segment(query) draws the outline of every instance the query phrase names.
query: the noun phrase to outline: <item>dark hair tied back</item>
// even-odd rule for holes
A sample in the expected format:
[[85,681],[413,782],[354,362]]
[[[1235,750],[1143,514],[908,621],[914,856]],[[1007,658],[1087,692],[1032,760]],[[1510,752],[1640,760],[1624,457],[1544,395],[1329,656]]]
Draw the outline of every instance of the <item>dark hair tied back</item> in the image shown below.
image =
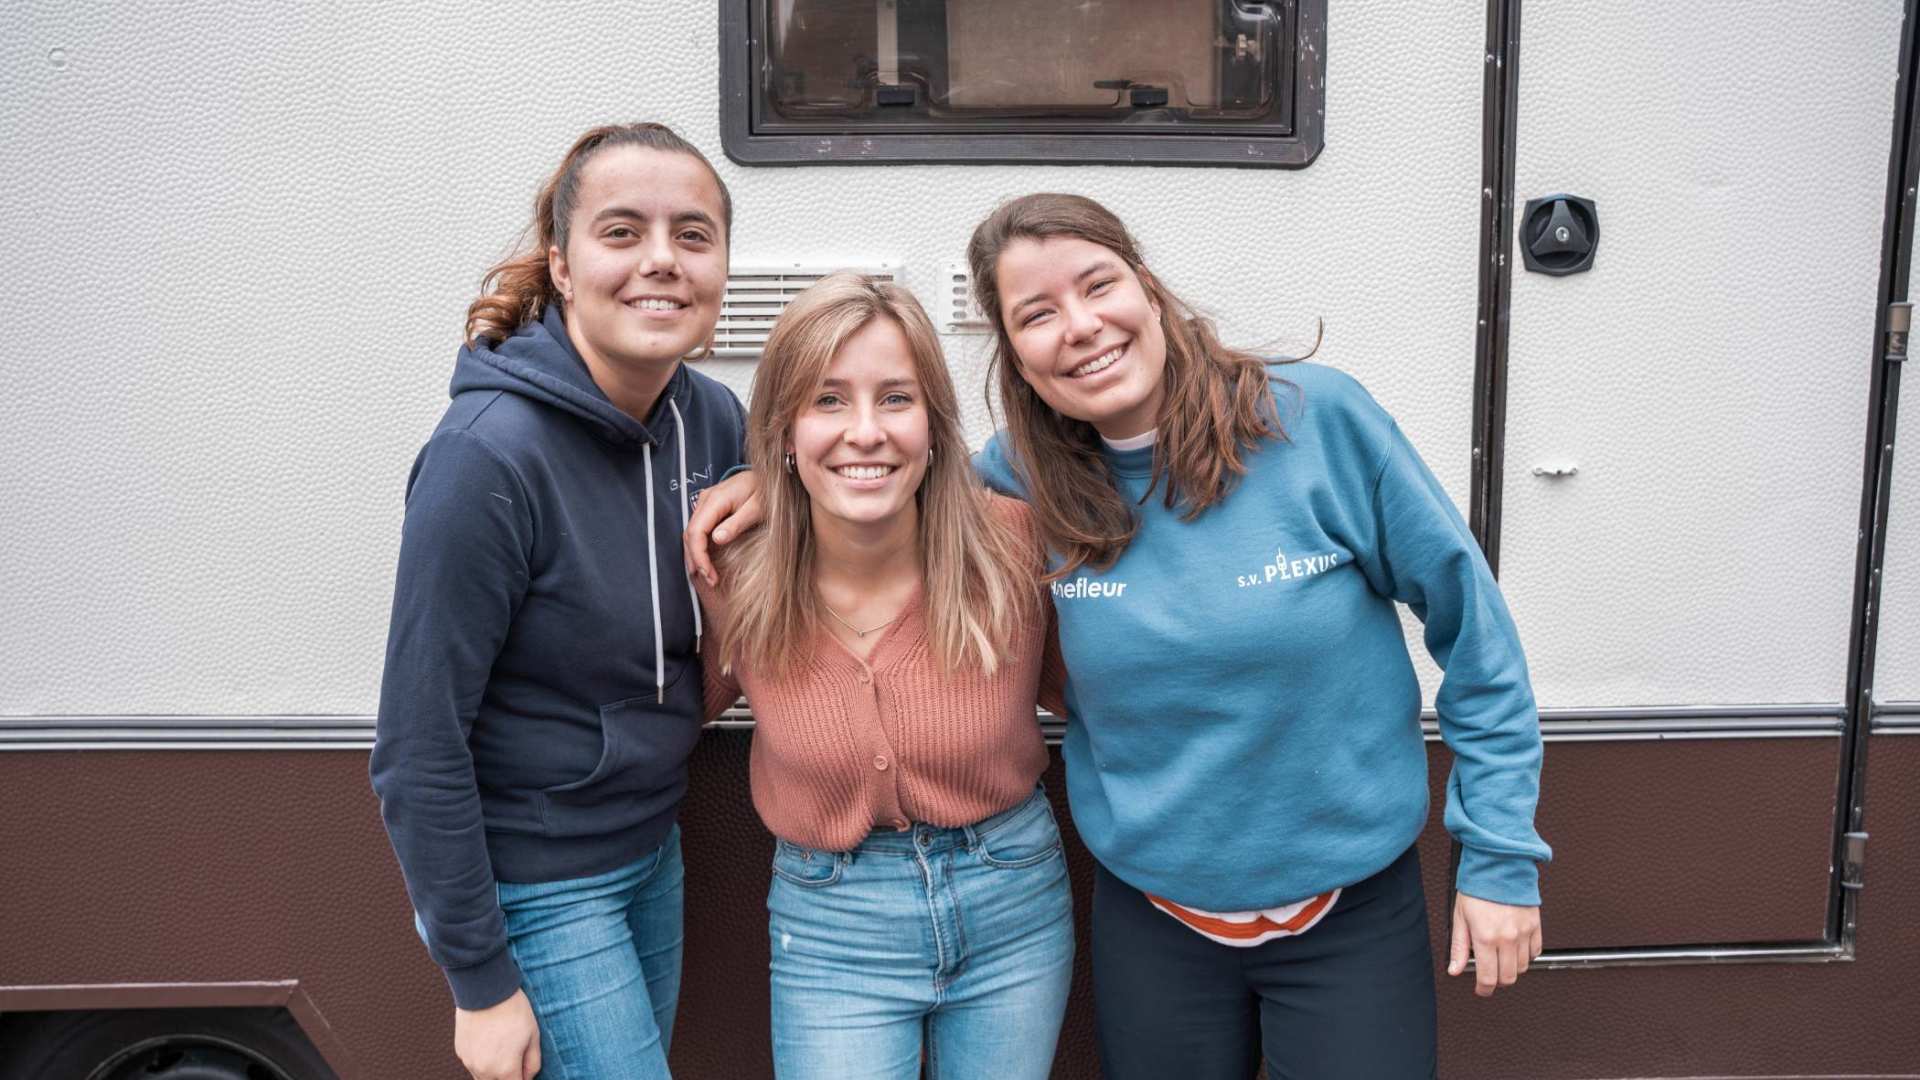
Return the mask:
[[732,204],[729,190],[707,158],[696,147],[663,124],[648,122],[595,127],[578,138],[536,195],[532,222],[523,237],[521,249],[489,270],[482,281],[481,296],[468,307],[465,339],[469,344],[496,343],[512,335],[521,325],[541,319],[547,306],[561,299],[551,280],[548,253],[550,248],[566,249],[571,216],[576,207],[581,176],[588,161],[602,149],[631,145],[663,152],[687,154],[707,167],[721,195],[722,224],[731,238]]

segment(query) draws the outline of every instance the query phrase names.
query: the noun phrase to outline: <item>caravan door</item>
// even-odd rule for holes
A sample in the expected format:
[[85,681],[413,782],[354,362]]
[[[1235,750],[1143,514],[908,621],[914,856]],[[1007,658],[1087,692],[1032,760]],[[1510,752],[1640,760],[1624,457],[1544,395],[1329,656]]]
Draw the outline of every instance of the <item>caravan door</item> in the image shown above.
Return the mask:
[[[1836,792],[1843,755],[1864,439],[1870,409],[1887,158],[1900,56],[1900,3],[1841,6],[1609,5],[1528,5],[1518,92],[1508,389],[1498,544],[1501,579],[1524,635],[1549,743],[1539,827],[1563,855],[1551,871],[1553,949],[1600,954],[1699,946],[1782,955],[1831,942]],[[1530,242],[1555,247],[1524,219],[1527,201],[1561,193],[1591,200],[1598,237],[1590,270],[1557,277],[1519,263]]]

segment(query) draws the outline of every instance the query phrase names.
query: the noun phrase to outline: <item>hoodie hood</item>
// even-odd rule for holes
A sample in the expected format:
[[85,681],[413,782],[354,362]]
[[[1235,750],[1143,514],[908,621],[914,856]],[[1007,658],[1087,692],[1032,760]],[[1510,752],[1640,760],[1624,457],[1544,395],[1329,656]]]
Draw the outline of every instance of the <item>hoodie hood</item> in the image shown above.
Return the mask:
[[[576,418],[605,443],[641,448],[646,506],[645,531],[648,559],[648,585],[652,612],[655,680],[658,700],[665,703],[666,671],[662,620],[660,535],[654,511],[658,488],[666,486],[667,498],[679,501],[681,528],[689,522],[691,510],[687,455],[687,433],[679,402],[692,404],[693,378],[684,364],[678,365],[644,424],[616,407],[597,386],[571,343],[557,305],[549,305],[541,320],[523,325],[513,336],[493,347],[484,342],[461,347],[449,391],[454,398],[471,391],[510,393],[560,410]],[[674,479],[667,485],[656,484],[653,454],[669,421],[678,438],[666,470]],[[697,654],[704,621],[689,569],[682,558],[682,582],[691,605]]]
[[469,391],[505,391],[566,412],[584,424],[599,438],[614,445],[659,444],[659,430],[672,398],[684,395],[689,377],[683,364],[677,368],[645,424],[616,407],[599,388],[571,343],[558,304],[549,304],[540,320],[522,325],[513,336],[497,343],[482,342],[461,347],[449,391],[453,397]]

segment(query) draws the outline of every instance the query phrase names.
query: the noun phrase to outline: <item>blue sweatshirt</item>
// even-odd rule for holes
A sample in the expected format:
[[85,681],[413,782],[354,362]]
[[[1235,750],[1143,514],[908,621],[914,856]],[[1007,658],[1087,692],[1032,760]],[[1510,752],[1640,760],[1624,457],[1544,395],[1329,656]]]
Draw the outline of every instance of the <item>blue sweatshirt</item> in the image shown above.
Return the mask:
[[[1190,523],[1164,505],[1161,489],[1146,497],[1154,448],[1105,452],[1115,484],[1137,507],[1139,531],[1110,571],[1078,570],[1052,586],[1069,681],[1066,696],[1072,718],[1063,748],[1073,820],[1091,852],[1122,881],[1186,906],[1213,911],[1262,910],[1355,883],[1383,869],[1417,838],[1428,811],[1426,755],[1419,725],[1420,692],[1394,602],[1406,603],[1424,623],[1426,647],[1446,673],[1436,698],[1441,731],[1456,757],[1446,792],[1445,825],[1464,845],[1457,888],[1470,895],[1507,904],[1538,904],[1537,864],[1551,855],[1532,827],[1542,752],[1536,711],[1516,630],[1482,554],[1447,495],[1390,418],[1356,381],[1327,367],[1301,363],[1277,368],[1276,397],[1288,440],[1263,443],[1232,493]],[[975,460],[990,486],[1020,496],[1025,487],[1003,432]]]
[[701,727],[702,683],[696,631],[699,619],[679,540],[692,495],[741,461],[745,414],[730,390],[682,365],[643,424],[616,408],[596,386],[570,343],[557,311],[494,347],[462,348],[456,361],[449,409],[413,463],[370,772],[384,819],[429,948],[462,1008],[483,1008],[510,997],[521,981],[508,947],[494,883],[564,880],[606,872],[644,856],[667,838],[687,784],[687,761]]

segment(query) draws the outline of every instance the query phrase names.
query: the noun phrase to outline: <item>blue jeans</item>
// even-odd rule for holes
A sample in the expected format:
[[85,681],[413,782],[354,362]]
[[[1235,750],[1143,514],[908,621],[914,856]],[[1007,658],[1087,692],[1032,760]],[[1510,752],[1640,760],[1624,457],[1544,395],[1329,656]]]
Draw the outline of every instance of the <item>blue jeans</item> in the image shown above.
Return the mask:
[[1069,990],[1074,948],[1071,899],[1059,832],[1045,796],[1037,791],[1020,805],[968,827],[948,829],[916,823],[909,831],[876,831],[851,852],[826,852],[778,842],[768,903],[771,946],[772,1035],[776,1073],[783,1080],[911,1080],[919,1076],[923,1049],[928,1080],[1039,1080],[1049,1075]]
[[627,866],[592,877],[545,883],[499,883],[497,889],[512,952],[539,1025],[542,1061],[541,1080],[653,1080],[670,1077],[667,1061],[681,975],[684,873],[677,825],[658,850]]

